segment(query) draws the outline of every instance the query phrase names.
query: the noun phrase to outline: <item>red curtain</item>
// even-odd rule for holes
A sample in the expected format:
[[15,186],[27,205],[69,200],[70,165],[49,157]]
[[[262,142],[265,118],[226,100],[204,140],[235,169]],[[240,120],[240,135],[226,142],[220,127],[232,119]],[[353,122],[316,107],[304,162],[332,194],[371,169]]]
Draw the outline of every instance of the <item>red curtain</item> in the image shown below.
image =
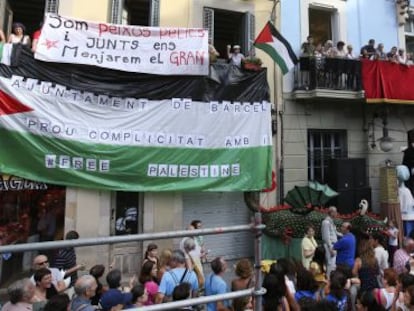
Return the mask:
[[363,90],[365,90],[365,96],[368,103],[389,103],[414,104],[414,66],[409,66],[386,61],[379,61],[361,60]]

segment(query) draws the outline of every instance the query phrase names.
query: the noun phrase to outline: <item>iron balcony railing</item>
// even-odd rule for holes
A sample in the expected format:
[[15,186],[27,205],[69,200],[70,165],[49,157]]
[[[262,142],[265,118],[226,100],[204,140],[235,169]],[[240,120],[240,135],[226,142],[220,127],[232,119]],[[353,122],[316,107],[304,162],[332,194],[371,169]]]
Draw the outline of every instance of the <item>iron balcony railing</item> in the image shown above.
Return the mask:
[[296,66],[295,71],[295,81],[294,90],[314,90],[319,88],[336,90],[353,91],[362,91],[361,76],[361,61],[354,59],[328,57],[300,57],[299,62]]

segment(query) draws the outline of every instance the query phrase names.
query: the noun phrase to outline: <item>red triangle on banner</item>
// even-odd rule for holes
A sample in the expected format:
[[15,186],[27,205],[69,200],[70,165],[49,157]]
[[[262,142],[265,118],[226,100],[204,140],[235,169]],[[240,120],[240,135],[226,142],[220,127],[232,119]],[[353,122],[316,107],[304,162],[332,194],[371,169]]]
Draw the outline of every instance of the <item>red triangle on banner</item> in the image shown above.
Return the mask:
[[4,92],[0,90],[0,116],[4,115],[8,115],[12,114],[25,112],[32,111],[33,109],[23,104],[16,99],[12,97]]

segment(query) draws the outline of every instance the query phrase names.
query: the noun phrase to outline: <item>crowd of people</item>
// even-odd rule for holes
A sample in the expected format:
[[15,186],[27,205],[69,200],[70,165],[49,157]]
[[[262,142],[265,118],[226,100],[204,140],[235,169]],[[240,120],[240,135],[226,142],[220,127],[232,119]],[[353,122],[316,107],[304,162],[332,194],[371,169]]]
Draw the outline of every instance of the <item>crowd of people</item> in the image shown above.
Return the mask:
[[375,39],[370,39],[367,44],[360,49],[359,53],[355,52],[351,44],[346,45],[345,41],[338,41],[335,46],[332,40],[327,40],[324,44],[318,43],[315,45],[313,37],[309,35],[306,42],[302,43],[301,48],[301,57],[319,57],[353,59],[365,59],[374,60],[389,61],[400,64],[413,65],[413,55],[410,53],[405,53],[405,49],[394,46],[387,53],[384,49],[384,43],[379,43],[375,47]]
[[389,221],[387,231],[370,233],[362,232],[354,233],[352,226],[349,222],[342,222],[338,231],[334,221],[337,216],[336,207],[330,207],[327,215],[321,225],[321,232],[322,240],[319,244],[315,239],[315,230],[312,226],[308,226],[301,244],[302,261],[281,258],[270,267],[269,274],[265,276],[263,286],[268,290],[264,297],[264,310],[322,310],[380,310],[414,310],[414,260],[411,255],[414,250],[414,240],[408,237],[404,239],[402,245],[398,249],[398,231],[393,222]]
[[[376,310],[414,310],[414,260],[411,255],[414,250],[414,240],[408,237],[404,239],[402,245],[398,249],[398,229],[390,220],[386,231],[373,233],[359,232],[355,234],[351,224],[345,221],[338,228],[335,224],[336,208],[331,206],[321,225],[322,242],[315,239],[315,228],[309,224],[301,244],[302,259],[278,258],[264,275],[263,284],[266,292],[262,298],[262,305],[264,311],[285,310]],[[33,259],[33,274],[31,278],[21,279],[8,286],[9,301],[3,306],[2,311],[40,310],[67,311],[87,311],[98,310],[113,311],[187,299],[192,297],[216,295],[251,288],[255,285],[253,263],[248,259],[240,259],[234,267],[235,274],[230,283],[225,276],[228,266],[224,257],[210,258],[211,273],[204,273],[203,266],[207,252],[201,235],[182,238],[178,249],[160,251],[155,243],[148,243],[139,273],[126,283],[122,281],[122,272],[112,264],[107,268],[100,264],[93,266],[88,272],[77,278],[77,272],[85,267],[76,263],[76,254],[72,247],[56,250],[54,260],[50,264],[48,257],[42,253]],[[254,310],[254,297],[242,297],[231,301],[223,300],[209,303],[204,306],[196,306],[209,311],[241,311]],[[202,222],[195,219],[187,229],[193,230],[202,229]],[[74,230],[66,233],[66,239],[76,239],[80,236]],[[180,310],[194,310],[188,307]]]
[[[29,278],[20,279],[8,287],[9,301],[2,307],[1,311],[42,310],[49,310],[58,311],[63,310],[82,311],[100,310],[113,311],[173,301],[178,301],[202,295],[212,295],[229,292],[230,288],[223,277],[227,269],[227,261],[222,257],[218,257],[211,260],[211,273],[204,273],[202,262],[206,262],[207,251],[202,236],[184,237],[176,250],[165,249],[160,252],[156,243],[148,243],[138,275],[131,278],[128,283],[122,282],[122,273],[113,263],[107,268],[101,264],[93,266],[88,272],[78,277],[76,272],[84,269],[84,265],[76,264],[76,254],[73,248],[66,248],[55,251],[54,259],[49,262],[49,258],[43,253],[34,258],[32,267],[33,275]],[[250,260],[242,259],[235,266],[235,276],[231,283],[231,290],[236,291],[254,286],[253,266]],[[243,310],[252,309],[252,297],[206,304],[206,310],[229,310],[234,304],[234,310]],[[202,222],[198,220],[193,220],[187,229],[194,230],[202,229]],[[77,239],[80,235],[75,231],[69,231],[66,235],[65,239]]]

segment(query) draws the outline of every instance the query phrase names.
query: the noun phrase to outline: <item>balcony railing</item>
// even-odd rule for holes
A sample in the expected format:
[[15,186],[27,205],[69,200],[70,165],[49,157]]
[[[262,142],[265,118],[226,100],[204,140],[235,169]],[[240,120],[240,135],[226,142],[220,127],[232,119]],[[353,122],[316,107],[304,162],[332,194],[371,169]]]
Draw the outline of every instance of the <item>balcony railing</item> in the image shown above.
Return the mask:
[[361,62],[358,60],[339,58],[315,57],[301,57],[300,60],[295,69],[295,81],[294,90],[314,90],[319,88],[326,89],[348,91],[362,91],[361,76]]

